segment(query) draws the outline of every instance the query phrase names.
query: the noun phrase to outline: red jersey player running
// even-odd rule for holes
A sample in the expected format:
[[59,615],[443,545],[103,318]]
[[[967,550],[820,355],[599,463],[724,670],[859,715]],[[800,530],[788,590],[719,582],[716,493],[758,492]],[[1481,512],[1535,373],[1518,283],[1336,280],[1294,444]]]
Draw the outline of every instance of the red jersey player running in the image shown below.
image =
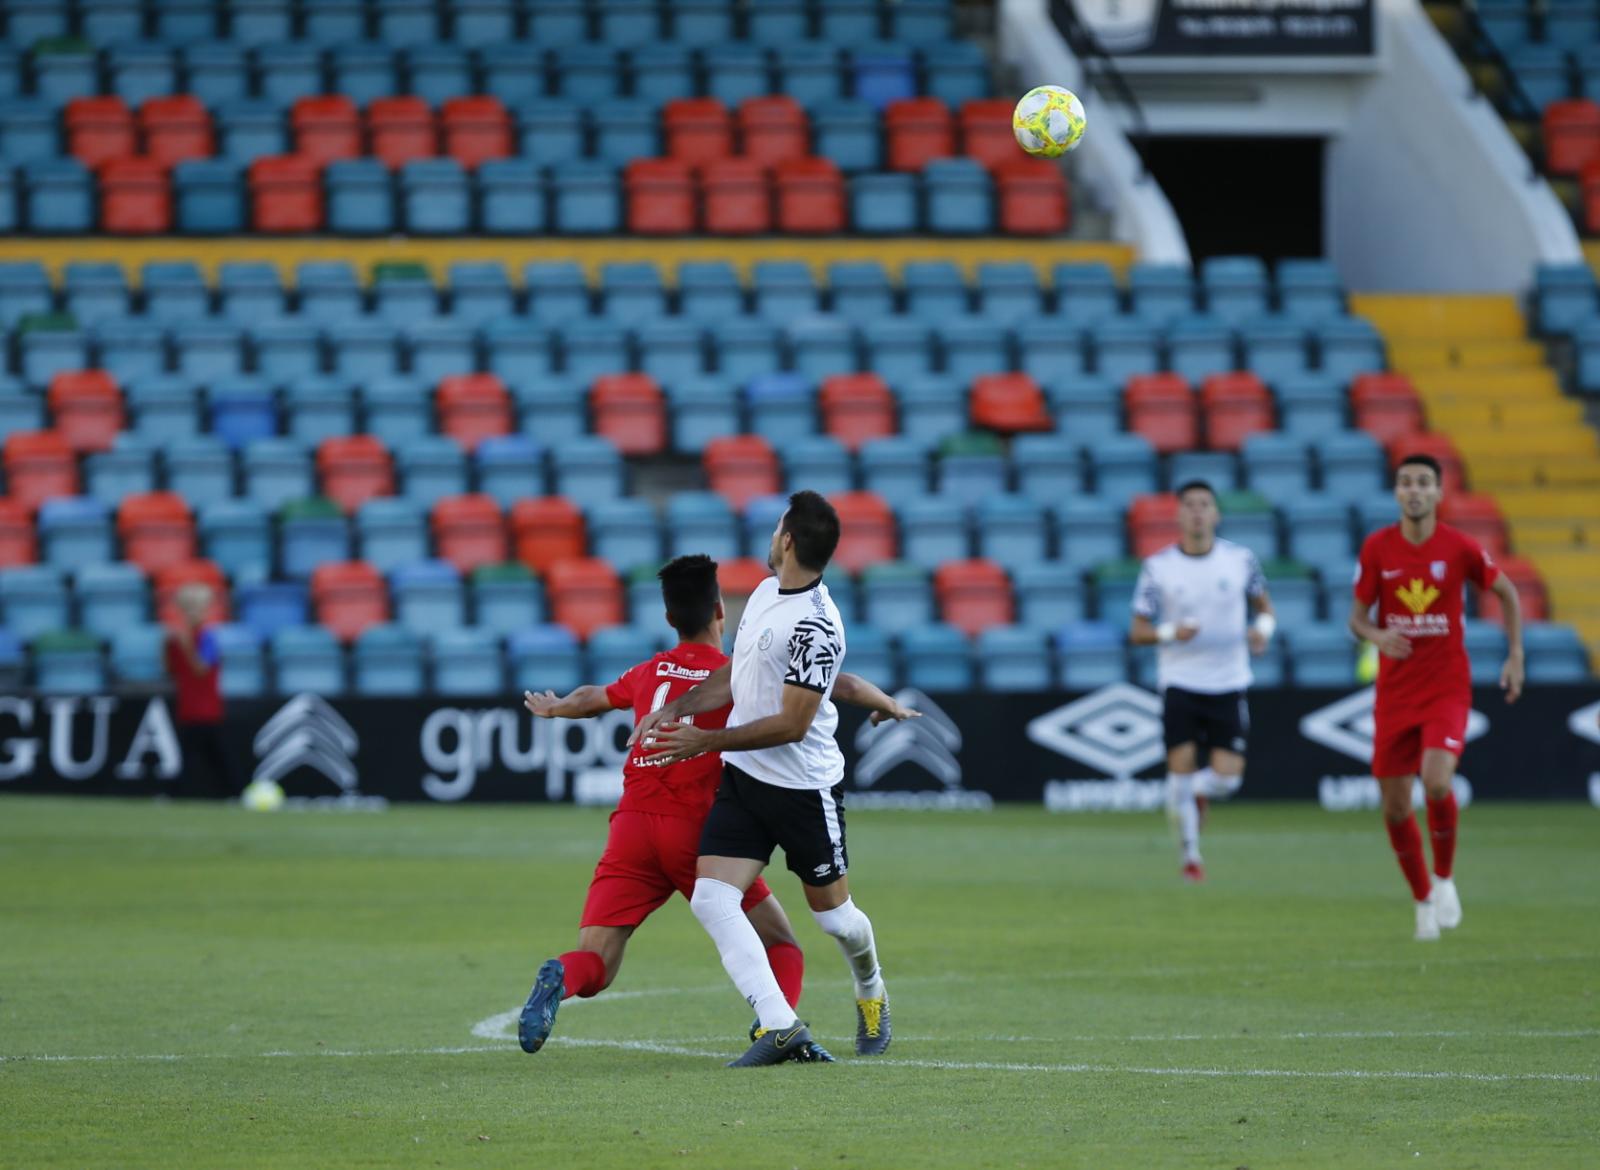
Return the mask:
[[[1520,608],[1516,590],[1481,546],[1467,534],[1437,521],[1437,509],[1442,493],[1440,464],[1429,455],[1405,456],[1395,471],[1395,494],[1401,510],[1401,522],[1374,532],[1364,542],[1356,575],[1349,627],[1357,636],[1375,643],[1379,651],[1372,770],[1379,783],[1390,841],[1416,903],[1416,939],[1432,940],[1461,922],[1461,904],[1452,878],[1458,812],[1451,781],[1464,745],[1471,704],[1470,671],[1462,631],[1463,587],[1468,580],[1494,592],[1501,600],[1510,650],[1499,679],[1509,703],[1519,698],[1524,679]],[[1426,796],[1428,826],[1433,848],[1434,878],[1430,883],[1420,832],[1412,810],[1412,782],[1419,773]]]
[[[550,1035],[560,1002],[569,996],[592,997],[610,985],[618,973],[629,937],[644,920],[678,891],[687,899],[693,893],[701,832],[721,779],[721,757],[714,753],[671,764],[631,754],[624,767],[624,789],[583,907],[577,948],[543,963],[519,1019],[519,1043],[528,1053],[538,1052]],[[668,621],[681,636],[678,644],[631,669],[609,686],[581,686],[562,699],[549,692],[525,695],[525,705],[536,717],[585,719],[613,709],[633,709],[636,723],[705,680],[729,660],[722,650],[725,616],[713,559],[695,554],[670,561],[659,573]],[[743,897],[742,907],[758,934],[786,1001],[797,1007],[802,988],[804,960],[787,916],[765,882],[758,878]],[[916,715],[858,676],[842,673],[834,690],[838,699],[871,709],[873,722]],[[701,727],[722,728],[732,705],[685,718]],[[819,1045],[814,1059],[831,1060]]]

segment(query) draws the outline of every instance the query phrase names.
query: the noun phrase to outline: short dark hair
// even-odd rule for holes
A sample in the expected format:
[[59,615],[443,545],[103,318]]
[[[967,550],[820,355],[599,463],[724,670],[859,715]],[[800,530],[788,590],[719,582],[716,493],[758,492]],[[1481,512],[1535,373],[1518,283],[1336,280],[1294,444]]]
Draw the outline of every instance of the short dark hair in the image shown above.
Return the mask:
[[1400,469],[1408,465],[1425,466],[1433,471],[1436,482],[1442,483],[1442,467],[1440,463],[1434,456],[1424,453],[1413,453],[1403,457],[1395,466],[1395,479],[1397,479]]
[[1174,495],[1181,500],[1183,496],[1192,490],[1203,490],[1212,495],[1214,502],[1217,498],[1217,494],[1211,483],[1202,479],[1192,479],[1183,483],[1176,488]]
[[658,574],[669,623],[682,637],[691,637],[707,629],[713,621],[720,593],[717,575],[718,564],[704,553],[676,557],[660,569]]
[[841,529],[839,517],[833,506],[821,495],[814,491],[805,490],[791,494],[781,528],[793,538],[796,558],[802,566],[819,571],[825,569],[838,545]]

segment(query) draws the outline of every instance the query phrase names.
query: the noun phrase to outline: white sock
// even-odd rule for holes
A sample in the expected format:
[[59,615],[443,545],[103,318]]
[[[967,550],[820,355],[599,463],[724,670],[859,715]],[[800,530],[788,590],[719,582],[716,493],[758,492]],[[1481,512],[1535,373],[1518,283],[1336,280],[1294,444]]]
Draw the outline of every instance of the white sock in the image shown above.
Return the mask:
[[875,948],[873,929],[867,916],[848,898],[842,905],[826,911],[813,911],[814,918],[823,931],[836,939],[853,973],[857,999],[883,998],[885,992]]
[[1237,793],[1242,785],[1242,776],[1217,774],[1210,766],[1195,772],[1195,789],[1197,794],[1212,799],[1228,799]]
[[1195,773],[1168,772],[1168,808],[1175,821],[1185,863],[1199,864],[1201,860],[1199,849],[1199,814],[1195,790]]
[[691,909],[716,945],[724,967],[737,988],[756,1012],[763,1028],[788,1028],[798,1021],[795,1013],[784,997],[771,968],[757,932],[741,909],[742,893],[736,887],[714,879],[699,877],[696,881],[690,901]]

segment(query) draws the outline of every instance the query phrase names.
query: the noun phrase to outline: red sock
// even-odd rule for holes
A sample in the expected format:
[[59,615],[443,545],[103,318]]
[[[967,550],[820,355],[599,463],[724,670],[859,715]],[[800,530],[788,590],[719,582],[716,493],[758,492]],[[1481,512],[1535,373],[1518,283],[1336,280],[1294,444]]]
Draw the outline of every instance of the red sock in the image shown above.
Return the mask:
[[1385,821],[1392,846],[1399,864],[1416,901],[1423,901],[1430,895],[1431,888],[1420,831],[1414,816],[1407,816],[1403,821],[1396,823]]
[[770,966],[784,997],[791,1007],[797,1009],[801,998],[804,970],[804,954],[796,944],[779,943],[767,948],[766,953]]
[[588,998],[596,995],[605,985],[606,974],[605,965],[597,952],[579,950],[565,953],[559,956],[565,970],[565,986],[563,999],[575,996]]
[[1432,845],[1434,864],[1433,869],[1438,878],[1451,878],[1459,810],[1455,795],[1452,790],[1441,799],[1426,801],[1427,819]]

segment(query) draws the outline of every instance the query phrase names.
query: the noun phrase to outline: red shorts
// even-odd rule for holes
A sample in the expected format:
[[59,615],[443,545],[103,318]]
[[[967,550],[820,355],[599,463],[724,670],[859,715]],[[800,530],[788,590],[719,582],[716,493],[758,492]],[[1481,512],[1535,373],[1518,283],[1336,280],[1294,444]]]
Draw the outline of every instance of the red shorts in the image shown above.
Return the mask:
[[1430,749],[1444,750],[1459,758],[1464,748],[1471,702],[1468,698],[1440,700],[1426,707],[1397,711],[1385,711],[1381,706],[1375,709],[1372,772],[1374,777],[1403,777],[1419,774],[1423,751]]
[[[694,888],[702,822],[682,817],[618,810],[611,815],[607,843],[592,879],[581,918],[580,926],[638,926],[677,891],[689,899]],[[772,894],[764,879],[759,876],[746,893],[741,906],[746,912]]]

